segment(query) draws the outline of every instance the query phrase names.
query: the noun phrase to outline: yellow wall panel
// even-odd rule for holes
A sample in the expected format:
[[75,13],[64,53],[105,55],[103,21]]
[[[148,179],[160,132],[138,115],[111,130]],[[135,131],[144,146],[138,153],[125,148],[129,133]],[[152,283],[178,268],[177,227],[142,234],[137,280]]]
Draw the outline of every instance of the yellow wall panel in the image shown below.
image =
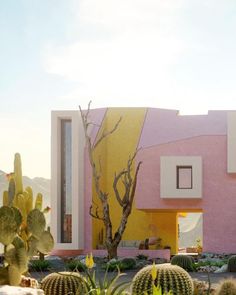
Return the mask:
[[[115,173],[118,173],[126,167],[129,156],[132,156],[136,149],[141,134],[146,112],[145,108],[112,108],[107,110],[107,112],[97,138],[101,136],[102,132],[110,130],[114,127],[119,118],[123,117],[116,131],[107,137],[95,150],[94,155],[98,167],[100,167],[101,180],[101,186],[109,195],[109,200],[111,212],[111,216],[113,227],[113,234],[118,227],[121,217],[121,209],[115,197],[113,190],[113,181]],[[133,208],[133,209],[128,221],[127,227],[122,240],[143,240],[150,237],[157,236],[161,236],[163,245],[170,245],[173,253],[176,253],[177,229],[177,217],[176,213],[154,213],[146,212],[135,209],[135,202]],[[99,220],[93,219],[93,245],[94,249],[99,243],[99,233],[104,225]],[[93,199],[96,204],[99,204],[99,200],[97,199],[94,187],[93,188]],[[120,190],[123,191],[123,185],[120,183]]]

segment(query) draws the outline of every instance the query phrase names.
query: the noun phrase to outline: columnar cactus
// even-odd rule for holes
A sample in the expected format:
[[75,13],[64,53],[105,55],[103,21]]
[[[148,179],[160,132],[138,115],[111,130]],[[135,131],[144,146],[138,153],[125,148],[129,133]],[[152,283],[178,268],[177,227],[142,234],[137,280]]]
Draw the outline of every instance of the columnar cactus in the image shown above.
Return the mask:
[[47,208],[42,211],[42,207],[43,197],[41,193],[38,193],[34,204],[33,196],[33,192],[31,187],[23,188],[22,172],[21,159],[20,154],[16,153],[14,161],[14,173],[8,174],[9,185],[8,190],[3,193],[3,205],[7,206],[11,206],[15,207],[19,209],[22,215],[23,219],[20,229],[19,235],[25,242],[27,244],[30,237],[30,233],[26,227],[28,215],[34,208],[39,210],[43,212],[47,212]]
[[4,246],[4,266],[0,268],[0,284],[18,285],[21,279],[21,275],[27,271],[28,267],[28,263],[30,256],[35,255],[39,252],[47,254],[51,251],[54,245],[54,241],[52,236],[49,231],[46,230],[46,222],[44,214],[41,210],[42,196],[39,196],[36,200],[37,208],[33,209],[33,193],[31,188],[27,188],[23,191],[20,155],[16,153],[15,157],[14,168],[15,172],[8,175],[9,181],[9,189],[3,195],[3,205],[0,209],[0,241]]
[[23,186],[22,175],[21,158],[19,153],[17,153],[15,154],[14,165],[14,175],[16,187],[15,186],[15,191],[16,195],[24,193],[23,192]]
[[187,271],[193,271],[193,258],[189,256],[185,255],[178,254],[180,255],[175,255],[171,260],[171,264],[173,265],[177,265],[181,267]]
[[[154,281],[155,286],[160,286],[164,294],[172,291],[172,295],[193,295],[193,283],[191,278],[189,274],[185,270],[180,267],[175,265],[165,264],[159,264],[155,265],[157,273],[156,277]],[[152,276],[153,266],[149,265],[140,270],[135,276],[132,283],[132,294],[135,295],[152,294],[152,287],[153,281]]]
[[58,273],[52,273],[47,276],[43,279],[41,283],[41,287],[44,291],[45,295],[56,295],[75,294],[85,294],[85,290],[83,286],[83,280],[79,274],[80,273],[74,272],[60,272]]
[[233,279],[227,279],[223,281],[222,281],[220,285],[217,290],[217,295],[236,295],[236,281]]
[[233,255],[229,258],[228,263],[228,271],[231,272],[236,272],[236,255]]

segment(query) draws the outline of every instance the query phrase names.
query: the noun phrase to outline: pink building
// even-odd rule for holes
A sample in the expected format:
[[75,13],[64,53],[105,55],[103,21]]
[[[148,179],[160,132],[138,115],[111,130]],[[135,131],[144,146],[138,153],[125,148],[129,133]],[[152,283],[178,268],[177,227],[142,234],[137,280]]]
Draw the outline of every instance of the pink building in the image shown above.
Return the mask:
[[[172,253],[177,252],[178,246],[177,236],[178,216],[179,212],[203,212],[203,251],[207,252],[228,253],[236,253],[236,116],[236,111],[211,111],[206,115],[180,116],[176,110],[122,108],[114,109],[99,109],[91,111],[91,119],[94,123],[108,126],[112,126],[112,119],[118,112],[125,120],[126,128],[120,130],[116,139],[118,143],[127,140],[133,143],[132,149],[140,148],[137,159],[142,161],[136,193],[136,198],[134,211],[124,237],[124,241],[141,240],[148,236],[160,236],[166,245],[171,245]],[[102,226],[93,223],[88,213],[88,209],[91,203],[93,193],[91,172],[84,143],[80,117],[78,111],[67,111],[63,112],[53,112],[52,119],[52,199],[57,205],[57,209],[52,212],[52,226],[56,242],[56,249],[81,250],[85,252],[95,248],[98,243],[97,238]],[[70,214],[71,240],[62,241],[65,216]],[[93,125],[91,132],[94,141],[99,131],[97,125]],[[117,159],[113,162],[107,158],[108,168],[118,165]],[[62,122],[69,122],[67,135]],[[113,148],[116,143],[111,146],[107,142],[106,149]],[[116,152],[123,152],[120,145]],[[104,153],[104,157],[109,157],[108,152]],[[117,205],[111,203],[115,211]]]

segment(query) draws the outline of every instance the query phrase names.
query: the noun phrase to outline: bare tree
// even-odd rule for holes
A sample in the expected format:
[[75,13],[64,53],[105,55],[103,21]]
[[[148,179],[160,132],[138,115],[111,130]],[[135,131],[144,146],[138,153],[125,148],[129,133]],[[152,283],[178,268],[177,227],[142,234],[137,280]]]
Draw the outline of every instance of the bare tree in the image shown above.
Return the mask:
[[[127,224],[128,218],[131,213],[135,194],[138,173],[140,168],[141,162],[137,164],[133,176],[132,173],[132,169],[134,165],[134,161],[138,151],[137,149],[134,154],[128,158],[126,167],[118,173],[114,175],[113,184],[113,194],[122,210],[121,218],[117,229],[113,233],[113,226],[110,213],[109,200],[110,197],[108,193],[102,190],[100,182],[101,175],[100,169],[96,163],[94,156],[94,152],[98,145],[106,138],[116,131],[122,119],[121,117],[109,131],[105,131],[105,129],[93,145],[88,130],[89,126],[94,123],[89,121],[89,116],[91,101],[90,101],[86,112],[82,111],[81,107],[79,107],[84,129],[90,164],[92,169],[92,174],[95,186],[95,190],[99,200],[100,206],[92,202],[89,213],[92,217],[100,220],[103,222],[105,229],[105,245],[108,252],[109,259],[117,257],[117,248],[121,240]],[[119,183],[122,183],[124,188],[122,195],[119,188]]]

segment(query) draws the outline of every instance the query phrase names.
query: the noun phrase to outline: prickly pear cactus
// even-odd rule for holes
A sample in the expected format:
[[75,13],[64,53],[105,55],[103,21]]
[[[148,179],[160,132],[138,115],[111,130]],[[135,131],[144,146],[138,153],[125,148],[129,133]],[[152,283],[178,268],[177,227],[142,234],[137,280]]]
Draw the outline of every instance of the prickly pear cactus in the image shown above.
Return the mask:
[[54,241],[52,236],[49,231],[46,230],[46,222],[44,212],[48,212],[48,210],[41,211],[42,209],[42,195],[38,194],[35,204],[35,209],[33,203],[33,194],[32,189],[28,186],[24,191],[22,181],[21,160],[19,154],[16,154],[14,164],[14,173],[8,174],[9,186],[8,191],[5,191],[3,195],[3,202],[4,206],[0,207],[0,241],[4,246],[4,266],[0,268],[0,285],[2,284],[19,285],[23,273],[27,272],[28,268],[28,262],[30,257],[39,253],[48,254],[53,249]]
[[6,206],[2,206],[0,209],[0,242],[4,245],[6,246],[12,243],[13,240],[17,234],[20,229],[20,227],[22,219],[21,215],[18,209]]
[[[190,276],[184,269],[180,267],[175,265],[163,264],[158,264],[160,265],[155,265],[157,272],[156,278],[154,282],[155,286],[160,286],[164,294],[172,291],[172,295],[193,295],[193,284],[192,280]],[[135,276],[132,283],[132,289],[131,294],[136,295],[143,295],[146,291],[146,294],[152,294],[152,274],[153,266],[149,265],[140,270]]]
[[22,217],[20,212],[17,208],[5,206],[0,207],[0,241],[4,246],[4,267],[0,267],[0,274],[1,278],[0,280],[1,284],[5,284],[18,285],[20,282],[21,274],[27,271],[28,258],[24,243],[22,239],[18,235],[22,221]]
[[[19,209],[21,213],[22,217],[20,230],[18,233],[19,235],[27,245],[31,235],[31,234],[35,235],[40,240],[41,235],[45,229],[46,222],[43,214],[49,212],[48,208],[42,209],[43,197],[41,193],[38,193],[34,202],[33,197],[33,193],[32,188],[28,187],[27,186],[24,190],[22,176],[21,158],[19,153],[16,152],[14,162],[14,173],[7,174],[9,183],[8,191],[3,192],[3,205],[8,206],[12,206]],[[34,219],[38,221],[38,223],[32,222],[30,220]]]
[[52,236],[49,231],[44,231],[41,235],[38,241],[37,246],[37,250],[42,253],[44,254],[48,254],[52,249],[54,245],[54,241]]
[[55,295],[76,294],[85,294],[81,276],[76,272],[61,272],[57,273],[52,273],[45,277],[42,281],[41,285],[41,289],[43,289],[45,293],[45,295]]
[[41,193],[38,193],[36,197],[35,204],[35,209],[42,210],[42,205],[43,197]]
[[43,213],[37,209],[33,209],[33,210],[29,212],[27,219],[28,230],[36,237],[40,238],[46,226],[46,221]]

